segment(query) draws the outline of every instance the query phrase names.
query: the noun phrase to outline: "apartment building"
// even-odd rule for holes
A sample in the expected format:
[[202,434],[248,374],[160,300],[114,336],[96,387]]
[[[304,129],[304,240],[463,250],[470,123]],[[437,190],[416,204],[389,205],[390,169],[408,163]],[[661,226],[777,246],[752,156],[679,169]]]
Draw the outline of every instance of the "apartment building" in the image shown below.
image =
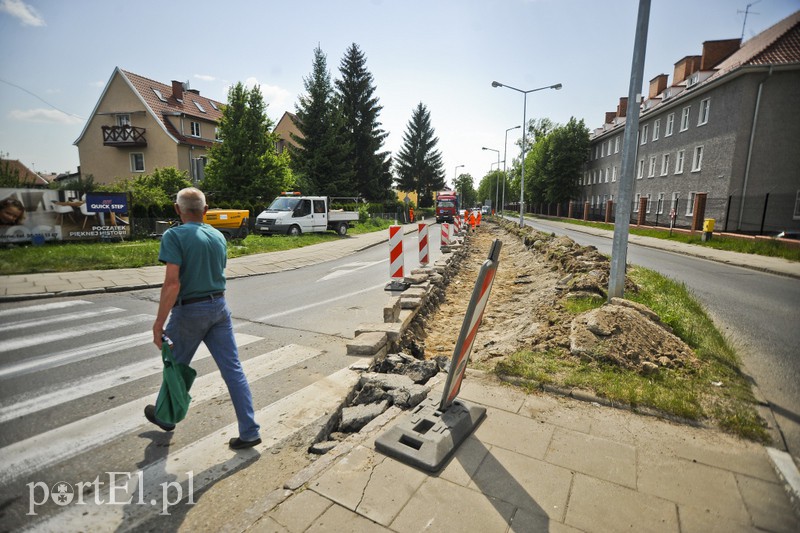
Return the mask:
[[113,72],[83,130],[74,144],[78,147],[81,175],[92,175],[96,183],[109,183],[119,178],[128,178],[153,172],[157,168],[172,167],[189,172],[190,179],[196,183],[203,179],[208,150],[217,140],[217,127],[222,115],[222,103],[202,96],[199,91],[190,88],[188,82],[172,81],[168,85],[116,67]]
[[[674,210],[676,226],[689,227],[694,216],[695,197],[701,192],[706,194],[705,217],[716,219],[716,228],[751,233],[800,229],[800,11],[743,43],[736,39],[703,42],[701,55],[684,57],[674,64],[671,83],[667,74],[661,74],[650,80],[648,91],[641,101],[634,173],[632,219],[662,225],[669,224],[670,212]],[[621,97],[616,111],[607,113],[603,125],[592,132],[589,157],[581,181],[582,199],[596,214],[604,213],[608,200],[614,200],[622,170],[623,135],[629,102]]]

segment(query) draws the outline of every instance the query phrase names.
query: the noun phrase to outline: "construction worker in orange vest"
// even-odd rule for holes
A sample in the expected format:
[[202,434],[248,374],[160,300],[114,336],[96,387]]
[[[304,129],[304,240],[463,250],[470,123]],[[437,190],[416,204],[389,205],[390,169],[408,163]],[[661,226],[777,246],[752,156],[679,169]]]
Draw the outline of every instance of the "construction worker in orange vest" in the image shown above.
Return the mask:
[[476,223],[476,217],[474,212],[470,210],[469,215],[469,221],[470,227],[472,231],[475,231]]
[[482,216],[481,211],[478,211],[477,214],[477,225],[479,228],[481,224],[481,220]]
[[414,212],[413,207],[409,207],[409,214],[410,222],[414,222]]

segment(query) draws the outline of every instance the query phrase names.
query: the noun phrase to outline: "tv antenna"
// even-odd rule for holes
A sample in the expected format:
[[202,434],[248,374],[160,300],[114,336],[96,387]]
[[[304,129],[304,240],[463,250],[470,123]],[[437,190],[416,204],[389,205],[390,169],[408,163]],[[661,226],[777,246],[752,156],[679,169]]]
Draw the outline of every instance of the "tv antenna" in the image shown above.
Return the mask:
[[[750,8],[754,5],[760,2],[762,0],[758,0],[754,2],[747,5],[745,11],[738,10],[737,13],[744,13],[744,18],[741,37],[742,42],[744,39],[745,28],[748,16],[751,12],[750,13]],[[753,12],[753,14],[758,14],[760,13]]]

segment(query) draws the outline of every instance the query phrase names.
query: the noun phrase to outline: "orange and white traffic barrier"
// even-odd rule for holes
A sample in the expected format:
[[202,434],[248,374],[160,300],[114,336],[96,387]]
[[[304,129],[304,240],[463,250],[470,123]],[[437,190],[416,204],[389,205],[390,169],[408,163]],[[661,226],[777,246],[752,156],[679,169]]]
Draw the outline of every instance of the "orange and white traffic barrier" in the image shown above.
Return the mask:
[[393,225],[389,227],[390,267],[390,278],[394,280],[398,279],[403,281],[404,275],[403,239],[403,233],[402,226],[397,225]]
[[441,246],[449,246],[450,242],[450,223],[442,223],[441,228]]
[[419,263],[424,266],[429,264],[429,260],[428,235],[428,226],[423,223],[419,223],[418,226],[419,255]]

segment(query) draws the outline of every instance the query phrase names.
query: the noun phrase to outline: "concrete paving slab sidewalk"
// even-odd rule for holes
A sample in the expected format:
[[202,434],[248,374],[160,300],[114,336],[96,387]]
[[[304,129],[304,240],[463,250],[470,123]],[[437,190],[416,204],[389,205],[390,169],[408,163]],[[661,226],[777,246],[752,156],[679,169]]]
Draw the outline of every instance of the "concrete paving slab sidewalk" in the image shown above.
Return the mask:
[[[545,531],[574,532],[657,531],[673,532],[754,531],[794,532],[800,530],[800,518],[764,447],[714,430],[695,428],[568,398],[529,394],[503,384],[491,375],[470,370],[458,398],[487,407],[487,416],[438,473],[429,474],[375,451],[374,439],[406,414],[391,410],[358,436],[358,441],[349,445],[349,451],[323,465],[311,465],[315,472],[301,487],[251,525],[248,530],[286,532],[351,531],[438,532],[464,531],[519,532]],[[430,394],[440,398],[441,384]]]

